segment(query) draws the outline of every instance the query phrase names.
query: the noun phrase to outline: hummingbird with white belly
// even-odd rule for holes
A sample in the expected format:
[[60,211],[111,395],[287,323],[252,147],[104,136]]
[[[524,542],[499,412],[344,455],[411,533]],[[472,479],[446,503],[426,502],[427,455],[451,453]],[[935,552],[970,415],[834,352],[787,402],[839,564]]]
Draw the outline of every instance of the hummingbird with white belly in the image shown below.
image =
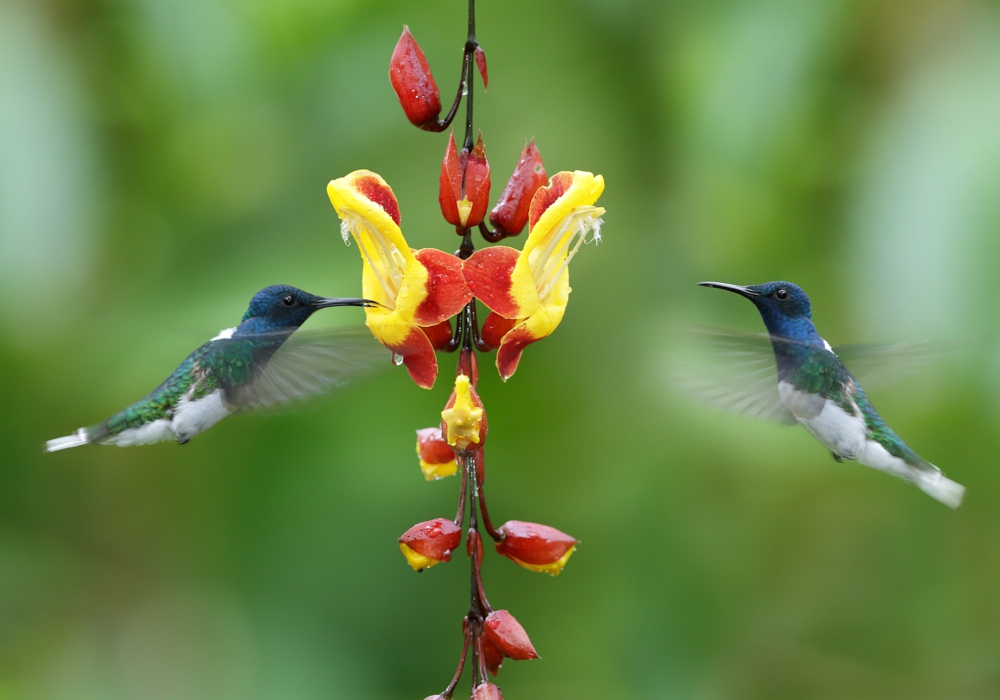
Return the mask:
[[771,379],[770,394],[776,401],[770,406],[758,398],[746,396],[740,399],[747,412],[802,425],[840,461],[853,460],[911,482],[930,496],[952,508],[958,508],[966,488],[944,476],[939,468],[920,457],[895,434],[871,404],[866,393],[829,344],[819,335],[812,321],[810,300],[802,289],[789,282],[777,281],[759,285],[743,286],[714,282],[701,282],[700,285],[730,291],[749,299],[758,309],[766,326],[777,372],[777,393]]
[[118,412],[103,422],[77,430],[73,435],[47,441],[44,451],[49,452],[90,444],[141,445],[170,440],[183,444],[236,411],[246,408],[266,406],[325,391],[365,365],[373,355],[359,349],[355,340],[338,333],[300,333],[291,342],[292,335],[318,309],[343,306],[370,307],[378,304],[367,299],[318,297],[291,286],[275,285],[259,291],[253,298],[239,325],[222,331],[187,357],[166,380],[144,398]]

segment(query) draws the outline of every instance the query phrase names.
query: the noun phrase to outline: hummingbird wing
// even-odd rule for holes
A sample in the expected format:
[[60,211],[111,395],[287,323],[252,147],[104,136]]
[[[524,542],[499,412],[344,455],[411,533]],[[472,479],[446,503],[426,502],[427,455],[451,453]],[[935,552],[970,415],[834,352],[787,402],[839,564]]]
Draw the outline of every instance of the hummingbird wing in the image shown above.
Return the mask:
[[737,333],[713,329],[700,329],[689,334],[671,362],[670,380],[682,394],[726,411],[761,419],[771,420],[790,425],[796,424],[795,416],[782,404],[778,393],[776,364],[770,340],[767,335]]
[[[277,334],[273,337],[255,337],[251,342],[252,363],[227,363],[227,371],[218,373],[225,403],[235,409],[253,409],[271,407],[326,393],[374,369],[378,361],[386,359],[384,349],[365,328],[330,328],[332,329],[299,331],[289,336]],[[217,341],[229,343],[249,342],[235,338]],[[236,356],[245,357],[244,351],[237,351]]]
[[[731,412],[793,424],[794,417],[781,402],[777,392],[777,373],[773,348],[769,335],[744,333],[703,327],[691,332],[674,363],[674,384],[684,393],[703,402]],[[833,351],[856,380],[868,387],[886,386],[904,379],[950,354],[955,349],[945,344],[903,342],[892,344],[847,345],[834,347]],[[785,338],[782,342],[795,345],[798,341]]]

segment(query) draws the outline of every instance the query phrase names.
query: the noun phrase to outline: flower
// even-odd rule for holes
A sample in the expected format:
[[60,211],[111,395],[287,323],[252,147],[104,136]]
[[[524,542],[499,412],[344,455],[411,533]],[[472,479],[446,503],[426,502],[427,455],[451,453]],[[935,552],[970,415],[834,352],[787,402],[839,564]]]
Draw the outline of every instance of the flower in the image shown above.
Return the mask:
[[527,660],[539,658],[525,630],[515,618],[507,610],[498,610],[490,613],[485,619],[483,629],[486,636],[504,656],[517,660]]
[[570,291],[568,265],[591,230],[595,242],[600,241],[601,216],[605,210],[594,205],[605,187],[602,176],[581,171],[556,173],[547,185],[538,189],[531,201],[529,216],[530,233],[521,252],[503,245],[479,250],[466,260],[463,268],[468,285],[474,295],[494,313],[517,323],[503,335],[498,348],[496,365],[505,382],[516,370],[522,351],[526,346],[551,334],[560,323],[566,308]]
[[452,552],[461,542],[462,529],[452,521],[444,518],[419,523],[411,528],[399,538],[399,547],[411,567],[418,572],[442,562],[450,561]]
[[391,57],[389,75],[392,86],[408,119],[416,126],[433,131],[437,131],[437,121],[441,108],[440,95],[426,58],[406,25]]
[[575,549],[578,540],[554,528],[541,524],[512,520],[501,526],[498,531],[504,538],[496,544],[497,552],[527,569],[556,576],[560,573]]
[[443,437],[440,426],[417,430],[417,443],[416,450],[420,460],[420,467],[427,481],[432,481],[455,475],[457,471],[457,464],[454,452]]
[[462,273],[462,261],[453,255],[434,249],[410,250],[401,232],[399,207],[391,188],[378,174],[365,170],[358,170],[344,177],[331,181],[327,189],[330,200],[342,221],[341,232],[346,244],[352,235],[358,246],[364,265],[362,282],[363,294],[383,305],[366,309],[366,324],[376,338],[402,360],[414,381],[423,388],[431,388],[437,376],[437,362],[434,350],[450,339],[451,331],[447,319],[459,312],[472,297]]
[[488,207],[490,186],[490,170],[481,133],[471,153],[465,148],[459,153],[456,148],[456,142],[452,131],[443,161],[439,183],[439,201],[444,218],[451,224],[460,228],[471,228],[483,221]]
[[506,236],[517,236],[527,223],[530,204],[536,191],[547,182],[547,176],[540,154],[533,141],[525,145],[515,169],[499,199],[490,214],[490,221],[496,231]]
[[455,379],[455,387],[445,408],[441,413],[442,419],[441,429],[448,444],[457,450],[468,450],[471,444],[480,445],[485,440],[487,429],[486,417],[482,402],[472,386],[469,377],[460,373]]

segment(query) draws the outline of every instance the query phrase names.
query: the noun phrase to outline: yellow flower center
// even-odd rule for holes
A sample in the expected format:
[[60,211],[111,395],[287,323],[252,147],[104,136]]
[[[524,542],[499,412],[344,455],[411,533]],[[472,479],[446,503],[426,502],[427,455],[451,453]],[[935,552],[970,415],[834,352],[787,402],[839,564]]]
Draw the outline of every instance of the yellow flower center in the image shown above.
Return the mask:
[[449,445],[465,449],[471,443],[480,443],[479,432],[484,410],[473,403],[471,395],[471,384],[468,376],[463,374],[456,377],[455,386],[456,401],[453,406],[442,411],[442,418],[446,425],[446,439]]
[[600,216],[605,212],[604,208],[586,205],[575,208],[565,216],[540,245],[530,251],[528,261],[540,302],[544,304],[547,296],[581,246],[586,240],[587,233],[593,231],[593,242],[600,243],[600,228],[603,222]]
[[407,261],[401,251],[393,244],[368,220],[354,211],[345,208],[342,212],[341,234],[345,242],[349,244],[349,234],[357,241],[360,250],[383,290],[387,301],[386,306],[395,310],[395,303],[403,282]]

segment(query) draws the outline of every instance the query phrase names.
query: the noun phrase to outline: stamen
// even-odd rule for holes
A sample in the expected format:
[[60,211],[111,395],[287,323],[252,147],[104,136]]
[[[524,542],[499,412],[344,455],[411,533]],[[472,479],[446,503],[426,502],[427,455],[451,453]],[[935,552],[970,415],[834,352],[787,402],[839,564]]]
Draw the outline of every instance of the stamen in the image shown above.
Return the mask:
[[351,238],[351,230],[346,219],[342,219],[340,227],[341,233],[342,238],[345,245],[349,247],[351,244],[350,240]]
[[586,240],[587,233],[593,231],[594,235],[591,239],[595,244],[601,242],[600,227],[603,222],[598,216],[605,211],[601,208],[590,206],[582,206],[577,208],[567,216],[564,224],[565,228],[572,225],[573,229],[570,235],[566,237],[567,247],[572,240],[576,238],[575,244],[552,274],[544,274],[544,282],[537,286],[539,300],[543,300],[551,290],[581,246]]
[[357,238],[359,245],[361,251],[381,286],[387,297],[387,301],[385,305],[391,309],[395,310],[395,299],[396,295],[386,283],[379,271],[378,267],[374,263],[368,251],[361,238]]

